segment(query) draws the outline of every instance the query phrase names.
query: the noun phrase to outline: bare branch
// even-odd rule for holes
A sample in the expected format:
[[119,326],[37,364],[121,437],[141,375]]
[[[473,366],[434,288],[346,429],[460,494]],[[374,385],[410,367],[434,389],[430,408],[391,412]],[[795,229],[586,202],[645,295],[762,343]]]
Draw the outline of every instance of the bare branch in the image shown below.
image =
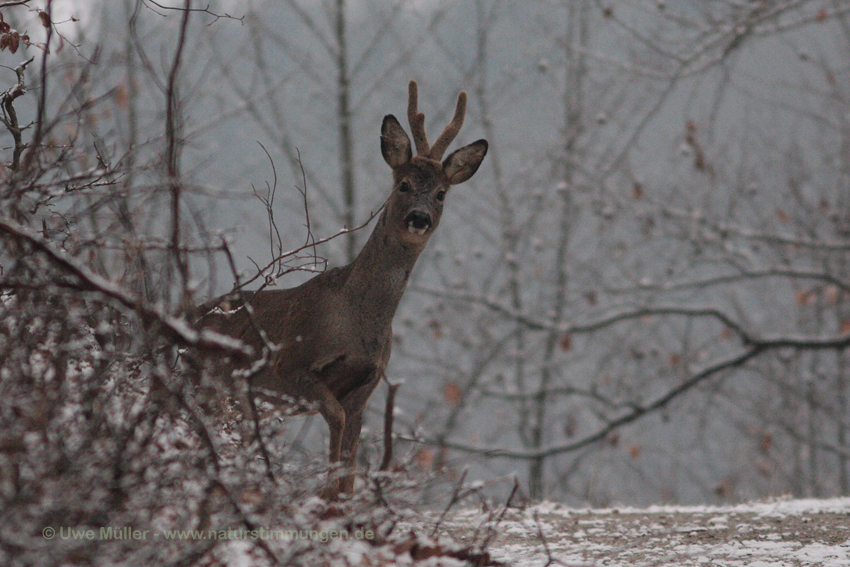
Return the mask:
[[162,10],[166,10],[186,12],[195,12],[207,14],[213,17],[213,20],[205,25],[209,26],[221,19],[229,19],[237,21],[241,23],[244,21],[244,15],[238,18],[230,15],[227,13],[219,14],[210,10],[210,6],[209,4],[204,8],[192,8],[187,5],[181,8],[179,7],[167,6],[153,0],[144,0],[144,2],[151,4]]
[[94,292],[114,300],[124,307],[139,315],[142,320],[147,323],[155,322],[167,330],[169,335],[180,344],[206,349],[228,352],[238,356],[251,356],[252,351],[239,340],[208,330],[197,331],[186,324],[185,320],[176,318],[143,300],[133,296],[114,283],[93,272],[75,259],[54,248],[51,244],[21,225],[9,219],[0,218],[0,230],[19,241],[33,247],[46,255],[53,263],[64,271],[80,280],[83,289]]
[[[642,406],[634,406],[632,410],[624,416],[610,421],[595,432],[576,441],[564,444],[525,450],[517,450],[498,448],[484,448],[443,440],[423,440],[427,443],[491,458],[507,458],[525,460],[534,460],[553,456],[578,450],[605,439],[612,432],[649,414],[666,406],[672,401],[699,384],[722,371],[742,366],[765,351],[765,347],[753,347],[740,354],[710,366],[661,396],[649,404]],[[424,441],[411,438],[406,438],[412,441]]]
[[[238,287],[234,287],[229,293],[233,293],[251,284],[261,278],[265,278],[270,277],[269,272],[282,265],[282,262],[294,259],[300,259],[299,254],[307,249],[315,250],[315,248],[332,240],[339,237],[362,229],[366,226],[383,211],[384,205],[383,203],[380,208],[370,214],[370,216],[360,225],[353,228],[343,228],[333,235],[310,242],[291,250],[284,252],[263,267],[257,269],[256,274],[241,283]],[[315,263],[314,261],[305,265],[297,265],[287,268],[282,271],[278,269],[272,279],[276,279],[294,271],[315,271]],[[316,255],[312,255],[308,258],[315,260]]]
[[17,76],[17,83],[12,87],[4,92],[0,97],[0,105],[2,103],[3,115],[0,119],[12,136],[14,141],[13,157],[10,167],[11,171],[18,171],[20,164],[20,158],[23,151],[27,146],[23,141],[22,136],[23,128],[19,125],[17,114],[13,104],[16,99],[26,93],[26,88],[24,78],[24,71],[29,64],[33,61],[35,56],[33,56],[20,64],[14,69]]

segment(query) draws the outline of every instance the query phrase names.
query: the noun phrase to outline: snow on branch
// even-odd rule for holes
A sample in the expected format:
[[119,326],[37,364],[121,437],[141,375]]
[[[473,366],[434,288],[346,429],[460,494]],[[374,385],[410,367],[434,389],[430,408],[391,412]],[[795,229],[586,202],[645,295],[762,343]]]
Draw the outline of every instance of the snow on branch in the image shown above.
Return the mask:
[[0,217],[0,231],[17,240],[40,251],[55,265],[81,282],[83,288],[111,299],[140,316],[145,323],[159,323],[172,338],[182,344],[206,349],[221,350],[242,356],[251,356],[252,350],[240,341],[213,331],[205,330],[199,331],[194,329],[182,318],[174,317],[156,306],[152,306],[131,294],[115,283],[95,273],[84,265],[55,247],[32,231],[10,219]]

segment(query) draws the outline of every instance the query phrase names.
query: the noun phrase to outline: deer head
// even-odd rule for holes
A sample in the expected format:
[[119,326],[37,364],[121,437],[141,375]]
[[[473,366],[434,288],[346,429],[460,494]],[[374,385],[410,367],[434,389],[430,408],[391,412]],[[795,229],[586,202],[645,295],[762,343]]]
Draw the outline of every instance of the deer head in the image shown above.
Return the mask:
[[415,245],[423,246],[439,223],[445,197],[450,187],[464,182],[476,172],[488,150],[488,142],[482,139],[457,150],[442,160],[445,151],[457,135],[463,123],[466,106],[466,93],[462,91],[459,95],[453,119],[444,129],[433,146],[429,146],[424,124],[424,114],[418,111],[418,89],[416,81],[409,81],[408,119],[416,148],[417,155],[413,156],[411,142],[398,120],[391,114],[384,117],[381,132],[381,149],[384,159],[393,171],[393,191],[387,202],[386,219],[396,219],[394,228],[403,240]]

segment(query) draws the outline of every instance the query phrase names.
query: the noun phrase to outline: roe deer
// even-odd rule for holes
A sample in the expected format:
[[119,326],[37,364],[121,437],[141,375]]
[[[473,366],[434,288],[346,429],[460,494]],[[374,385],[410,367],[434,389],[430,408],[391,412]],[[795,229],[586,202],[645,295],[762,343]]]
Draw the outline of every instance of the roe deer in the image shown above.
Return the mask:
[[461,129],[466,108],[466,92],[459,93],[454,117],[430,148],[424,126],[424,114],[417,111],[417,83],[409,82],[408,117],[417,153],[413,157],[410,140],[394,115],[383,118],[380,141],[383,158],[392,169],[393,188],[377,224],[359,255],[348,265],[323,272],[296,288],[243,294],[253,311],[251,316],[235,301],[221,301],[223,308],[210,313],[213,326],[220,332],[242,340],[260,353],[264,344],[258,330],[265,332],[268,341],[279,346],[266,369],[251,378],[251,391],[256,393],[264,390],[313,403],[329,425],[330,437],[329,457],[331,465],[343,465],[341,479],[332,469],[323,495],[330,498],[353,490],[355,462],[364,408],[388,365],[392,339],[392,321],[414,265],[440,220],[444,199],[449,187],[467,181],[477,170],[488,150],[487,140],[479,140],[452,153],[441,163],[442,155]]

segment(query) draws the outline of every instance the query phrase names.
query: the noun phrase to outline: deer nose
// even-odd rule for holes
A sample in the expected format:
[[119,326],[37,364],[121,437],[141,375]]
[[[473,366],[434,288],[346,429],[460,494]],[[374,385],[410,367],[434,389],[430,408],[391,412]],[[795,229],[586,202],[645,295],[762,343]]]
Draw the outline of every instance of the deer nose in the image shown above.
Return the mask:
[[408,232],[423,235],[432,225],[431,216],[421,211],[413,211],[405,218]]

